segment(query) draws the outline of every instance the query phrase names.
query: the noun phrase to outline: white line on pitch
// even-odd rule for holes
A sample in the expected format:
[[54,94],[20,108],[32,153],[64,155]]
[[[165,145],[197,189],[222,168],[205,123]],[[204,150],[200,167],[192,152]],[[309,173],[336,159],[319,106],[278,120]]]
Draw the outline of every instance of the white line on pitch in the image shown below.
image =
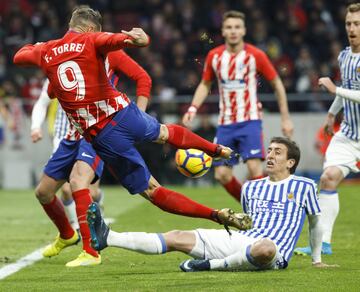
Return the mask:
[[[3,266],[5,267],[0,268],[0,280],[1,280],[13,274],[26,267],[31,265],[40,260],[43,259],[42,252],[45,247],[46,246],[43,247],[38,249],[20,259],[14,263]],[[111,224],[115,222],[115,218],[104,218],[106,224]],[[121,212],[120,213],[120,214],[125,212],[126,211],[131,208],[127,208]]]
[[0,280],[5,278],[15,273],[21,269],[33,264],[34,263],[42,259],[43,258],[42,253],[42,249],[43,251],[44,247],[42,247],[29,254],[15,262],[16,263],[9,264],[5,266],[0,269]]

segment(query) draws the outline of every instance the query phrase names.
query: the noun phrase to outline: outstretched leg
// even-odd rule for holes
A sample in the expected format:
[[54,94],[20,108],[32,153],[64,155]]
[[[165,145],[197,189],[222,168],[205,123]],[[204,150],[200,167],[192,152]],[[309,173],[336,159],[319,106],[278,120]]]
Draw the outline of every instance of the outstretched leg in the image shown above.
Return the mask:
[[219,210],[210,208],[190,199],[182,194],[168,189],[162,186],[152,177],[149,179],[149,187],[141,195],[150,200],[154,205],[167,212],[180,215],[208,219],[226,226],[232,226],[241,229],[247,229],[251,228],[251,218],[245,214],[236,214],[230,209],[225,209]]

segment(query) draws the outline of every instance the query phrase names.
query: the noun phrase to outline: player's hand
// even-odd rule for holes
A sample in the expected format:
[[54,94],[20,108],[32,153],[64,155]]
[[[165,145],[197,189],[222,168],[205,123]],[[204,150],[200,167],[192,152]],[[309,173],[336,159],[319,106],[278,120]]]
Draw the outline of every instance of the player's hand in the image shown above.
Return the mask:
[[182,121],[184,125],[188,128],[190,128],[193,121],[197,113],[197,109],[194,105],[190,106],[186,113],[184,115]]
[[334,135],[334,130],[335,116],[333,114],[329,113],[328,113],[325,121],[324,130],[325,134],[332,136]]
[[321,77],[318,82],[319,86],[320,86],[324,87],[327,91],[333,94],[336,94],[336,86],[332,81],[330,78],[326,77]]
[[323,263],[324,262],[319,262],[315,263],[312,263],[312,266],[316,268],[337,268],[340,266],[336,264],[331,264],[331,265]]
[[292,122],[290,118],[286,118],[288,119],[283,119],[281,123],[282,129],[283,134],[288,138],[291,138],[293,134],[294,128],[293,122]]
[[121,32],[126,35],[132,38],[131,39],[127,39],[123,42],[133,45],[138,46],[144,46],[148,45],[149,41],[149,38],[147,34],[140,28],[133,28],[129,31],[122,30]]
[[33,129],[31,132],[31,138],[33,143],[35,143],[39,141],[43,138],[42,130],[37,128],[38,129]]

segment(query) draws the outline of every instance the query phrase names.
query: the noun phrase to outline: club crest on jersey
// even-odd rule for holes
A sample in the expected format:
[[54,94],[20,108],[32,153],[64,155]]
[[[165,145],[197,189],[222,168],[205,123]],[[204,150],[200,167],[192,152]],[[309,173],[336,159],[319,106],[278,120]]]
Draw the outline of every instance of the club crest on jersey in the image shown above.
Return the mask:
[[294,199],[294,195],[291,191],[287,196],[287,197],[289,201],[293,201]]

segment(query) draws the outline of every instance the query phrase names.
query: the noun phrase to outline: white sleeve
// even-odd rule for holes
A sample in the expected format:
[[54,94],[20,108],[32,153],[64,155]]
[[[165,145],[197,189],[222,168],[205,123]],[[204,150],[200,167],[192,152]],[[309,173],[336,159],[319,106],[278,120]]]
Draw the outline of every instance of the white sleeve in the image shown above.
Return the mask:
[[321,262],[321,258],[322,240],[322,231],[320,225],[320,216],[322,215],[308,215],[309,223],[309,231],[310,245],[312,253],[311,255],[312,257],[312,261],[313,263],[317,263]]
[[49,96],[48,95],[47,91],[49,83],[49,82],[48,78],[44,83],[41,93],[38,99],[34,105],[32,112],[31,123],[31,130],[40,128],[44,121],[46,116],[48,105],[49,105],[51,100]]
[[336,95],[346,99],[348,99],[357,103],[360,103],[360,92],[359,90],[355,90],[347,89],[339,87],[336,87]]
[[341,96],[337,95],[336,96],[328,111],[328,113],[330,113],[334,115],[334,116],[340,111],[343,106],[343,101]]

